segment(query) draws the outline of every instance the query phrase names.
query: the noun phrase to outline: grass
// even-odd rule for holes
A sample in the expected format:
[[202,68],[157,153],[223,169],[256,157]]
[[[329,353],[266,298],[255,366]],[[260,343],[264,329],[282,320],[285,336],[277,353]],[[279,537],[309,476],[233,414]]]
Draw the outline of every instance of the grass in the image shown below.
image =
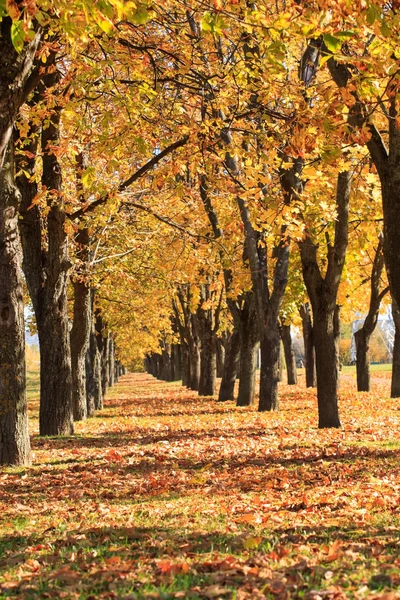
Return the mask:
[[281,386],[281,413],[261,414],[252,408],[237,408],[232,402],[218,403],[212,398],[200,398],[176,384],[159,382],[146,375],[127,375],[108,393],[104,410],[89,421],[76,424],[76,435],[62,438],[37,437],[38,379],[33,370],[30,376],[30,416],[34,462],[30,468],[5,468],[0,474],[1,489],[0,558],[0,598],[64,598],[68,600],[179,598],[215,598],[243,600],[249,598],[304,598],[309,600],[351,598],[400,598],[400,490],[399,435],[400,415],[398,401],[389,399],[389,376],[374,377],[372,393],[357,394],[351,372],[344,373],[340,402],[343,429],[317,431],[315,390],[306,390],[301,386]]

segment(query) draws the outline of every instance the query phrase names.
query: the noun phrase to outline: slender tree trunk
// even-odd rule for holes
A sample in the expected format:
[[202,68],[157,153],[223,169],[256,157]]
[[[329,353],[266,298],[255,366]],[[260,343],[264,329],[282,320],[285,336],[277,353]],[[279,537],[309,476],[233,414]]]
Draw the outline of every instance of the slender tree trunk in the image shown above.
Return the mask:
[[331,308],[329,307],[321,308],[317,314],[313,314],[314,328],[314,336],[316,356],[317,384],[317,389],[319,420],[319,428],[334,427],[341,427],[338,409],[338,398],[337,394],[339,378],[339,353],[340,327],[339,306]]
[[279,327],[277,319],[271,319],[265,328],[263,337],[261,341],[261,359],[260,382],[260,394],[259,411],[275,411],[279,410],[278,386],[279,379],[280,343]]
[[296,363],[292,340],[291,333],[291,328],[290,324],[288,325],[282,324],[280,329],[281,337],[283,345],[284,350],[287,373],[287,381],[288,385],[293,385],[297,384],[297,374]]
[[221,401],[234,400],[234,388],[239,368],[240,352],[240,332],[238,328],[234,328],[230,336],[226,353],[224,364],[224,370],[220,387],[218,400]]
[[256,376],[259,334],[254,303],[254,295],[249,293],[244,302],[240,315],[240,339],[241,337],[240,356],[239,385],[237,403],[238,406],[251,406],[254,402],[255,396]]
[[355,338],[356,352],[356,363],[357,385],[357,391],[370,391],[370,358],[369,354],[370,344],[370,335],[367,334],[363,328],[361,328],[354,334]]
[[304,345],[305,367],[305,371],[306,387],[316,387],[315,350],[313,332],[313,328],[310,307],[308,302],[300,307],[300,315],[302,319],[302,324]]
[[392,300],[392,310],[393,318],[395,326],[395,334],[393,350],[392,378],[391,387],[391,397],[394,398],[400,397],[400,311],[396,302],[393,298]]
[[382,299],[388,291],[388,287],[380,291],[381,283],[381,277],[384,266],[383,247],[383,236],[380,234],[371,273],[371,290],[369,307],[367,315],[361,328],[355,333],[356,357],[357,387],[358,391],[370,391],[370,366],[369,349],[370,339],[378,321],[380,304]]
[[14,182],[14,170],[12,146],[10,142],[0,170],[0,464],[29,465],[31,460],[26,397],[25,356],[25,339],[23,293],[20,262],[22,254],[18,229],[18,210],[19,194]]
[[194,339],[189,342],[190,364],[190,383],[189,385],[190,389],[197,391],[199,390],[200,380],[200,370],[201,366],[200,355],[200,350],[198,344]]
[[91,315],[90,325],[91,327],[89,341],[89,345],[86,356],[86,387],[87,407],[88,416],[93,416],[95,410],[101,410],[103,407],[103,403],[101,383],[101,357],[97,343],[93,311],[94,299],[94,290],[91,290]]
[[86,355],[89,344],[91,325],[91,294],[90,289],[85,281],[73,281],[74,296],[73,315],[73,324],[70,336],[71,348],[72,383],[73,389],[72,397],[73,399],[73,412],[74,420],[77,421],[86,419],[87,415],[86,376]]
[[108,359],[108,338],[104,334],[104,326],[103,319],[100,313],[96,310],[95,321],[96,339],[100,356],[101,364],[101,381],[102,397],[103,401],[108,389],[108,376],[109,372]]
[[218,378],[222,378],[223,376],[225,359],[226,355],[225,347],[222,339],[218,338],[217,339],[217,376]]
[[182,386],[186,387],[190,387],[190,372],[189,355],[189,351],[187,343],[184,339],[181,342],[181,364],[182,382]]
[[110,387],[113,387],[115,383],[114,375],[115,373],[115,347],[114,340],[111,334],[109,334],[108,339],[108,368],[109,372],[108,375],[108,383]]
[[199,396],[211,396],[215,395],[216,385],[217,354],[217,341],[212,329],[206,333],[208,334],[202,336],[201,363],[201,370],[199,390]]
[[[90,337],[92,318],[92,311],[91,292],[88,279],[89,271],[88,263],[89,259],[90,234],[87,225],[83,224],[75,236],[76,258],[76,267],[73,282],[74,297],[73,314],[73,323],[70,336],[71,352],[73,417],[75,421],[86,419],[88,403],[86,392],[86,358]],[[76,186],[79,199],[83,205],[87,200],[82,183],[82,176],[88,165],[88,154],[81,152],[76,159]]]

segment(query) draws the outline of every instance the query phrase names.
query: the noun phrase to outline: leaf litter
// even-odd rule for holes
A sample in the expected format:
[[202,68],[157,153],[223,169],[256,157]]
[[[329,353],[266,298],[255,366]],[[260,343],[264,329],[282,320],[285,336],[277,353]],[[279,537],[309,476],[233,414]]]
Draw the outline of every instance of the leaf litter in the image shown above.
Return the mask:
[[[389,398],[389,377],[374,378],[372,393],[357,394],[352,377],[343,378],[340,396],[342,430],[317,430],[315,390],[281,385],[281,413],[258,413],[255,408],[237,408],[233,402],[218,403],[214,398],[202,398],[174,383],[159,382],[145,374],[125,375],[107,397],[104,410],[86,422],[76,424],[75,438],[40,438],[33,432],[34,465],[30,468],[7,468],[0,475],[1,540],[0,545],[0,598],[64,598],[69,600],[165,598],[282,599],[400,598],[400,450],[398,401]],[[37,402],[33,401],[31,422],[36,429]]]

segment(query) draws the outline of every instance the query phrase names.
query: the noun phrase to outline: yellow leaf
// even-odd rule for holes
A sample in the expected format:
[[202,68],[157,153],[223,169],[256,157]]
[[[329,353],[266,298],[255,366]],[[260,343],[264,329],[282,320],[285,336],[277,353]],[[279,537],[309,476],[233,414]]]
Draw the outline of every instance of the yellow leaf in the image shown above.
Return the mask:
[[246,538],[243,544],[244,548],[247,549],[253,549],[258,548],[258,547],[262,541],[262,537],[257,536],[255,537],[250,537]]

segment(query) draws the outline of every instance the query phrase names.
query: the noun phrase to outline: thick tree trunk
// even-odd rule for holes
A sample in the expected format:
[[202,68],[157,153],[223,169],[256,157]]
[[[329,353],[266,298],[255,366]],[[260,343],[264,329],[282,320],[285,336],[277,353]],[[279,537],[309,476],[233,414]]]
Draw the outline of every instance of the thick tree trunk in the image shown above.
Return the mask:
[[287,374],[287,381],[288,385],[293,385],[297,384],[297,374],[296,363],[292,340],[291,333],[291,326],[283,324],[280,330],[284,351]]
[[356,364],[357,386],[357,391],[370,391],[370,360],[369,353],[370,335],[366,334],[365,330],[361,328],[354,334],[356,347]]
[[271,319],[265,328],[263,337],[261,341],[261,358],[260,381],[260,392],[259,411],[279,411],[278,387],[280,367],[279,369],[280,355],[280,342],[279,327],[277,319]]
[[241,342],[240,337],[240,332],[238,328],[234,328],[230,336],[226,353],[224,364],[224,370],[220,387],[218,400],[221,401],[234,400],[234,389],[239,367]]
[[314,330],[314,337],[316,356],[317,384],[318,411],[319,413],[319,428],[337,427],[341,426],[338,409],[339,358],[340,322],[339,311],[339,307],[330,307],[321,308],[318,312],[313,314]]
[[392,372],[391,391],[391,397],[394,398],[400,397],[400,310],[396,307],[398,306],[395,300],[393,298],[392,305],[392,310],[393,318],[395,326],[395,334],[393,350]]
[[302,321],[303,337],[304,343],[305,371],[306,387],[316,387],[315,350],[313,332],[313,328],[310,307],[309,303],[307,301],[300,309],[300,314]]
[[18,229],[18,209],[19,195],[14,182],[14,169],[12,147],[11,143],[0,167],[0,464],[29,465],[31,460],[26,397],[25,360],[25,339],[23,293],[20,263],[22,253]]
[[48,203],[50,207],[47,220],[48,247],[47,251],[45,287],[43,288],[35,308],[40,346],[41,389],[40,402],[40,435],[68,435],[73,433],[72,396],[72,380],[67,296],[70,264],[68,253],[68,240],[65,228],[65,215],[60,198],[62,185],[61,170],[57,157],[53,152],[53,147],[58,146],[60,138],[60,111],[56,110],[47,126],[42,132],[43,167],[42,182],[49,194]]
[[86,376],[86,356],[89,343],[91,327],[91,291],[86,281],[73,281],[74,298],[73,313],[73,324],[70,336],[71,350],[72,383],[73,389],[72,397],[73,399],[73,412],[74,420],[77,421],[86,419],[87,415]]
[[[40,435],[67,435],[73,433],[72,406],[72,382],[69,325],[67,309],[68,274],[70,267],[68,252],[68,240],[65,228],[66,217],[63,208],[61,169],[53,149],[59,145],[60,137],[60,110],[55,109],[42,132],[41,142],[42,154],[42,184],[47,193],[48,212],[42,219],[38,206],[32,206],[32,200],[37,191],[37,185],[23,174],[18,179],[18,185],[22,194],[20,226],[24,256],[23,267],[36,318],[40,345]],[[33,174],[35,167],[35,158],[26,158],[25,170]],[[57,82],[57,73],[48,76],[47,85],[52,86]],[[46,235],[44,240],[42,229],[46,229]]]
[[201,369],[199,389],[198,391],[200,396],[211,396],[215,395],[216,385],[217,354],[217,340],[212,330],[207,332],[207,335],[202,335],[201,364]]

